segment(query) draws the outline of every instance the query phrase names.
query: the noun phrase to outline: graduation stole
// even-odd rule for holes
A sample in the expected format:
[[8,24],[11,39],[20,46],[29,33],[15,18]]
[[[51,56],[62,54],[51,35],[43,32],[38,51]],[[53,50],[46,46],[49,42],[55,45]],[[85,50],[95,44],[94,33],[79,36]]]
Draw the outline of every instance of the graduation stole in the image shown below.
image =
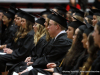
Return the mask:
[[64,60],[64,59],[63,59],[60,64],[59,66],[60,68],[62,64]]

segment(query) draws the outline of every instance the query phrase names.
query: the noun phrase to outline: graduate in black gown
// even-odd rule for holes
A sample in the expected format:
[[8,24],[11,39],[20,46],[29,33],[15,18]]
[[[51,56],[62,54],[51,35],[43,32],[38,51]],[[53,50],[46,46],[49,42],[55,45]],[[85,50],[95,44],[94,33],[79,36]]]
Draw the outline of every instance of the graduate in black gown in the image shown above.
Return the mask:
[[[94,72],[89,73],[89,75],[100,75],[100,41],[99,43],[100,39],[100,28],[99,30],[100,26],[100,22],[99,22],[95,25],[93,35],[92,33],[95,45],[99,47],[99,51],[97,53],[97,57],[94,61],[91,67],[91,70],[89,71],[96,71]],[[99,71],[99,72],[98,73],[98,71]]]
[[0,44],[1,46],[1,42],[2,30],[3,30],[2,27],[2,23],[3,11],[4,11],[3,7],[0,7]]
[[8,10],[4,12],[4,15],[2,19],[3,21],[3,25],[7,25],[5,26],[7,27],[2,35],[2,36],[1,40],[2,38],[1,44],[3,45],[4,44],[8,44],[6,43],[12,42],[15,32],[16,34],[17,29],[15,25],[12,25],[12,24],[14,17],[15,14],[13,13],[8,9]]
[[16,45],[15,44],[16,48],[17,49],[12,50],[14,49],[5,48],[4,51],[6,54],[4,55],[0,55],[0,65],[1,63],[0,68],[1,66],[0,72],[4,71],[5,69],[6,63],[8,62],[17,63],[21,61],[25,60],[26,57],[30,55],[31,51],[34,46],[33,42],[34,40],[34,35],[33,37],[34,33],[34,32],[32,28],[32,27],[34,23],[34,21],[35,21],[33,16],[23,11],[21,11],[23,14],[21,21],[21,25],[22,29],[21,33],[16,36],[20,36],[16,38],[15,37],[15,41]]
[[[1,45],[1,47],[0,47],[1,50],[0,51],[2,51],[3,50],[3,48],[10,48],[13,49],[13,48],[16,49],[18,47],[16,46],[15,42],[14,42],[15,38],[17,38],[17,34],[19,34],[21,30],[21,17],[22,17],[23,13],[20,12],[20,10],[17,11],[17,13],[15,15],[17,15],[16,19],[14,18],[14,23],[17,23],[16,26],[15,25],[13,27],[16,30],[17,30],[16,33],[14,34],[13,40],[10,42],[4,45]],[[14,45],[15,45],[15,46]],[[16,47],[15,46],[16,46]]]
[[81,71],[82,67],[86,61],[88,57],[88,51],[87,50],[88,48],[86,44],[88,36],[93,30],[93,26],[91,25],[85,20],[87,28],[85,28],[82,35],[83,37],[82,41],[83,45],[84,49],[85,48],[82,53],[78,60],[77,59],[77,63],[72,70],[74,71],[78,71],[78,72],[71,73],[74,75],[78,75],[80,72],[79,71]]
[[86,62],[85,63],[82,68],[81,71],[85,71],[85,72],[80,72],[80,75],[89,75],[89,72],[86,72],[86,71],[90,71],[91,69],[92,64],[96,58],[97,57],[97,53],[99,49],[99,47],[94,44],[94,40],[91,32],[88,37],[88,40],[86,44],[87,44],[87,46],[88,50],[87,48],[89,55]]
[[39,58],[35,60],[35,62],[31,65],[33,66],[29,66],[25,71],[24,69],[24,72],[28,70],[27,69],[29,70],[29,67],[34,68],[30,71],[25,73],[26,74],[23,73],[22,75],[28,75],[32,74],[30,75],[38,74],[36,72],[34,73],[35,68],[40,68],[44,69],[47,68],[46,65],[51,62],[57,63],[57,62],[61,61],[63,57],[64,57],[71,45],[71,40],[70,42],[68,38],[67,37],[67,33],[66,35],[65,29],[67,26],[66,21],[67,20],[58,14],[56,12],[55,15],[54,13],[50,19],[48,29],[48,31],[51,37],[54,38],[51,42],[53,44],[51,44],[45,48],[44,47],[44,51],[42,57]]
[[[62,61],[62,62],[58,67],[54,68],[54,72],[53,70],[54,73],[52,74],[56,75],[58,73],[63,74],[67,75],[65,74],[70,74],[70,72],[73,68],[76,63],[77,65],[77,61],[79,57],[82,53],[84,50],[83,46],[81,41],[83,37],[82,38],[83,29],[87,27],[84,25],[85,24],[80,21],[78,19],[75,24],[75,21],[74,24],[69,25],[68,27],[71,27],[75,29],[75,32],[73,34],[73,42],[71,48],[70,48],[68,53],[67,53],[65,57]],[[67,32],[69,33],[74,30],[69,30]],[[68,35],[68,37],[72,38],[71,37],[71,36]],[[74,26],[75,25],[77,26]],[[80,28],[77,28],[78,27]]]
[[[45,29],[44,30],[46,30],[46,35],[43,36],[43,37],[40,38],[37,45],[36,45],[36,47],[34,47],[32,51],[31,57],[28,57],[26,59],[25,62],[21,62],[21,63],[19,63],[13,66],[9,71],[9,75],[12,74],[13,71],[17,72],[17,73],[20,72],[27,68],[27,64],[25,62],[29,62],[29,63],[34,61],[42,55],[43,51],[42,51],[45,47],[48,47],[51,43],[53,41],[51,40],[52,38],[50,36],[48,32],[48,28],[47,29],[49,22],[50,19],[49,19],[51,17],[52,14],[48,15],[49,18],[46,18],[45,20],[43,18],[40,18],[40,19],[36,20],[37,23],[43,25],[44,26],[45,25]],[[37,28],[40,29],[39,32],[37,31],[37,33],[40,33],[41,28]],[[37,39],[38,37],[37,38],[34,38],[34,40]],[[20,68],[21,65],[21,68]],[[44,22],[46,22],[44,23]],[[41,42],[41,41],[43,41]],[[44,43],[46,43],[44,44]],[[36,49],[34,50],[34,49]],[[41,35],[40,35],[41,36]],[[39,46],[39,47],[38,47]],[[37,47],[37,48],[36,47]]]
[[93,13],[93,21],[92,19],[93,23],[93,27],[94,26],[100,21],[99,17],[100,19],[100,9],[91,9],[91,10]]

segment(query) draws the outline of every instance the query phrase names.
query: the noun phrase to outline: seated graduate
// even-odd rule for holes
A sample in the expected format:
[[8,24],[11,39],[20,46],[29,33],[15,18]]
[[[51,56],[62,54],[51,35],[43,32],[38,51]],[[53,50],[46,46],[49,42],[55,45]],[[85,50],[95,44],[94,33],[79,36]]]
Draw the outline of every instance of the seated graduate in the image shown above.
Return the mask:
[[[53,39],[51,42],[51,44],[47,47],[44,48],[44,51],[42,57],[39,58],[34,61],[36,62],[33,62],[32,66],[26,67],[28,68],[22,72],[21,74],[24,75],[30,74],[33,75],[34,73],[35,68],[43,68],[41,69],[47,68],[46,65],[51,62],[57,63],[57,62],[61,61],[63,57],[64,57],[71,45],[71,41],[67,38],[67,34],[66,34],[65,30],[67,26],[66,19],[61,16],[57,13],[54,13],[51,17],[49,22],[48,31],[50,35]],[[30,70],[29,67],[30,67],[32,68]]]
[[1,41],[2,39],[1,44],[3,45],[4,44],[8,44],[6,43],[12,42],[14,35],[16,32],[16,27],[12,25],[13,20],[14,16],[14,12],[13,14],[10,10],[6,10],[4,13],[2,20],[3,20],[3,25],[6,25],[6,28],[3,34],[2,33]]
[[[10,69],[10,73],[9,74],[11,74],[12,73],[12,71],[18,72],[18,71],[21,71],[24,70],[25,67],[27,68],[27,65],[31,65],[37,59],[40,58],[42,56],[43,49],[47,43],[48,40],[46,39],[46,37],[48,34],[46,34],[46,28],[44,24],[45,23],[45,19],[41,17],[41,18],[38,19],[35,22],[34,26],[33,27],[34,28],[34,32],[36,33],[34,34],[34,44],[35,44],[35,47],[32,49],[32,53],[30,54],[30,57],[27,57],[24,62],[20,62],[20,64],[17,65],[17,64],[15,65]],[[21,69],[20,66],[22,67]],[[25,63],[26,63],[26,64]],[[25,65],[24,64],[25,64]],[[24,67],[24,68],[23,68]],[[20,70],[19,70],[20,69]]]
[[[99,49],[96,45],[95,47],[94,40],[91,32],[88,37],[87,45],[88,49],[89,56],[88,56],[87,60],[83,66],[81,71],[90,71],[91,69],[92,64],[94,60],[95,60],[97,56],[97,52]],[[79,75],[89,75],[89,72],[81,72],[81,74]]]
[[59,5],[59,6],[54,7],[52,10],[60,14],[61,16],[62,14],[62,17],[66,18],[66,12],[67,12],[65,8],[64,7]]
[[93,13],[93,26],[95,26],[100,20],[100,10],[98,9],[91,9],[91,10]]
[[[64,73],[67,74],[69,73],[65,71],[69,71],[72,70],[77,61],[79,57],[80,55],[81,57],[81,55],[84,50],[82,42],[81,43],[83,36],[82,38],[83,29],[87,27],[83,24],[85,23],[80,22],[82,21],[77,20],[76,24],[75,21],[73,25],[68,25],[71,27],[76,28],[75,32],[73,36],[73,42],[71,48],[70,48],[68,53],[67,53],[65,57],[62,61],[62,62],[59,66],[58,68],[55,64],[51,63],[50,63],[46,66],[49,66],[47,67],[51,69],[46,69],[47,71],[51,71],[55,73],[52,73],[56,75],[57,73],[64,74]],[[55,67],[57,68],[52,69],[50,68]],[[80,28],[77,28],[78,27]],[[50,67],[51,66],[53,67]]]
[[93,19],[93,15],[92,11],[89,11],[87,16],[84,17],[85,21],[86,19],[88,23],[92,25],[93,25],[93,21],[92,23]]
[[47,10],[41,12],[41,16],[46,19],[49,14],[51,14],[51,12],[49,8],[45,9]]
[[76,17],[74,18],[78,19],[83,22],[84,18],[84,12],[83,12],[79,10],[75,11],[72,15],[72,22],[74,19],[73,17]]
[[[17,32],[15,33],[15,36],[13,37],[13,41],[5,45],[1,45],[0,49],[3,49],[4,48],[16,49],[17,47],[15,47],[17,45],[15,43],[16,42],[16,38],[18,38],[18,36],[17,35],[21,32],[22,27],[21,27],[21,18],[23,16],[23,13],[20,12],[20,10],[17,10],[17,13],[15,14],[14,22],[16,24],[17,27],[16,29],[17,29]],[[15,46],[14,46],[15,45]],[[1,50],[0,50],[1,51]]]
[[88,57],[88,48],[86,44],[89,33],[91,33],[93,30],[93,26],[91,25],[85,20],[87,28],[84,29],[82,42],[83,44],[83,46],[85,49],[82,53],[78,60],[77,59],[77,64],[74,66],[73,71],[77,70],[79,72],[73,74],[78,74],[82,67],[86,61]]
[[35,21],[33,16],[23,11],[21,11],[23,14],[21,21],[22,30],[20,34],[16,35],[20,37],[16,37],[15,40],[16,45],[13,45],[17,48],[13,50],[14,49],[5,48],[4,51],[6,54],[4,55],[0,55],[0,68],[1,66],[0,72],[5,71],[5,67],[7,62],[17,63],[21,61],[25,60],[25,58],[29,56],[33,47],[34,47],[33,40],[34,42],[34,38],[33,34],[34,36],[34,32],[32,28],[32,27],[34,23],[34,21]]
[[33,27],[34,29],[35,34],[34,35],[34,42],[35,46],[32,50],[32,52],[31,57],[27,57],[25,61],[25,63],[26,61],[29,66],[30,64],[28,63],[33,62],[40,57],[41,57],[43,51],[42,51],[44,46],[47,42],[46,37],[46,29],[44,23],[45,23],[45,19],[41,17],[40,19],[39,17],[38,21],[37,19]]
[[[92,64],[91,69],[90,67],[90,71],[94,71],[96,72],[92,72],[87,75],[99,75],[100,73],[100,28],[99,30],[100,26],[100,22],[99,22],[95,25],[93,35],[92,33],[93,37],[95,46],[98,46],[99,48],[98,52],[96,49],[95,50],[97,51],[97,55],[96,53],[97,57]],[[98,71],[99,71],[99,72],[98,73]]]

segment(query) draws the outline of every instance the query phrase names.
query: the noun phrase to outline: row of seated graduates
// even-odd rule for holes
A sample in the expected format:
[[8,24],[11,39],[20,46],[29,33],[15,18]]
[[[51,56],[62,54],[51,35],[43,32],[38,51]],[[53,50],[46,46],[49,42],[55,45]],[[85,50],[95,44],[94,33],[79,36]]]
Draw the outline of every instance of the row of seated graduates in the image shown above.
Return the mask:
[[[63,56],[57,59],[56,58],[49,60],[49,62],[52,61],[55,59],[58,60],[54,62],[61,61],[64,56],[69,48],[70,48],[71,44],[71,41],[69,39],[65,39],[67,38],[66,33],[64,30],[63,36],[62,36],[58,38],[57,38],[59,41],[55,41],[55,43],[52,47],[51,44],[53,43],[54,39],[49,38],[49,36],[48,31],[47,33],[44,25],[45,19],[43,18],[37,19],[39,20],[34,21],[34,16],[31,15],[27,13],[26,12],[19,9],[18,9],[16,14],[15,15],[15,20],[14,18],[15,25],[17,25],[18,26],[17,31],[15,34],[15,35],[14,39],[12,39],[13,41],[7,44],[7,43],[3,45],[1,45],[1,50],[3,47],[3,52],[7,54],[3,55],[0,55],[1,64],[3,65],[0,65],[1,67],[0,71],[3,72],[5,69],[7,61],[8,62],[10,62],[14,64],[18,63],[25,60],[25,58],[31,54],[31,50],[32,52],[32,56],[33,54],[34,61],[41,56],[43,56],[44,59],[45,57],[43,53],[47,53],[48,54],[52,48],[51,54],[52,52],[52,56],[49,56],[49,58],[54,57],[55,55],[55,57],[60,54]],[[11,19],[12,13],[9,9],[3,12],[3,17],[2,19],[4,24],[5,21],[6,23],[8,19],[8,23],[12,18]],[[48,34],[47,39],[47,40],[51,40],[47,42],[46,39],[46,33]],[[60,40],[64,43],[61,45],[60,44]],[[47,64],[48,62],[44,62],[47,60],[43,61],[43,63]],[[16,9],[13,8],[9,8],[15,11]],[[59,50],[64,49],[64,51],[61,53],[61,51]],[[65,18],[64,21],[66,26],[67,26],[66,23]],[[21,23],[17,21],[19,21],[20,19]],[[59,16],[62,18],[64,17]],[[6,33],[5,37],[7,35]],[[57,46],[58,45],[60,45],[61,46]],[[54,48],[55,50],[55,51],[53,50]],[[57,53],[57,54],[54,53],[58,52]],[[16,17],[17,14],[17,19]],[[58,50],[59,52],[56,51]],[[34,27],[34,31],[33,29]],[[35,35],[34,33],[35,31]],[[42,49],[43,48],[45,49]],[[45,51],[46,50],[48,51]]]
[[[72,47],[68,50],[68,48],[66,48],[68,52],[68,53],[67,54],[66,56],[64,55],[63,56],[61,55],[58,54],[57,57],[55,54],[53,57],[53,53],[51,56],[52,57],[50,61],[50,56],[49,54],[48,58],[45,53],[45,49],[52,48],[53,47],[49,47],[50,42],[52,46],[52,42],[53,41],[55,40],[53,38],[52,41],[51,41],[48,42],[49,44],[45,44],[47,45],[44,47],[44,52],[44,53],[41,52],[42,53],[39,57],[38,54],[38,53],[34,54],[35,52],[34,53],[35,48],[37,52],[38,49],[37,48],[41,45],[36,44],[36,41],[34,41],[34,43],[37,47],[34,47],[32,53],[33,56],[32,57],[30,61],[30,57],[26,59],[28,60],[24,61],[27,62],[27,66],[28,64],[30,65],[29,61],[33,62],[35,63],[32,64],[31,62],[33,69],[32,70],[27,72],[25,71],[26,73],[23,73],[25,68],[26,69],[30,69],[30,67],[28,67],[27,68],[26,63],[22,62],[15,65],[11,68],[10,72],[17,71],[15,72],[20,72],[24,75],[28,75],[32,74],[31,75],[35,74],[37,75],[37,72],[42,72],[44,74],[50,75],[52,74],[51,70],[50,71],[49,73],[48,71],[50,69],[46,69],[46,65],[51,69],[51,68],[50,67],[50,62],[53,62],[55,61],[55,63],[53,63],[54,65],[56,62],[56,66],[58,66],[60,64],[60,67],[56,67],[57,68],[51,67],[55,69],[54,70],[53,72],[57,72],[62,74],[63,72],[63,71],[78,70],[79,70],[79,67],[82,67],[84,62],[87,60],[88,52],[87,50],[90,48],[87,48],[86,43],[84,40],[84,37],[86,37],[90,38],[91,36],[92,38],[92,43],[93,41],[93,37],[91,35],[91,33],[89,36],[89,32],[90,34],[93,30],[93,29],[92,25],[88,25],[91,23],[88,23],[89,21],[84,20],[86,23],[87,24],[82,23],[79,18],[81,17],[81,18],[83,17],[84,19],[84,13],[79,10],[76,10],[78,9],[72,7],[72,10],[69,10],[74,13],[72,14],[71,14],[67,12],[68,13],[67,16],[70,16],[68,18],[72,16],[73,16],[75,17],[72,17],[72,22],[68,20],[66,23],[67,23],[65,27],[68,25],[67,36],[66,38],[67,40],[68,38],[66,46],[67,45],[71,44],[71,40],[69,39],[73,39]],[[47,22],[49,19],[57,22],[58,23],[59,23],[57,19],[58,19],[62,18],[60,15],[60,18],[59,17],[58,17],[60,13],[62,13],[61,10],[62,9],[57,7],[55,8],[54,8],[59,14],[58,14],[54,12],[56,14],[52,15],[52,14],[50,15],[46,14],[49,15],[45,18],[46,20],[45,24],[45,28],[46,26],[48,30],[49,29],[46,25],[48,25]],[[90,10],[93,12],[97,14],[94,14],[94,15],[98,16],[98,14],[97,13],[99,11],[95,10]],[[58,60],[61,58],[61,59],[65,56],[65,57],[63,60],[61,64],[57,61]],[[87,18],[91,19],[91,17],[90,13],[87,17],[86,15]],[[63,23],[60,22],[60,23],[63,27],[64,23],[64,21],[61,20]],[[36,26],[38,22],[41,23],[40,21],[36,21],[36,25],[35,23]],[[64,73],[66,75],[71,74],[69,73]],[[70,32],[70,30],[73,30],[73,33]],[[58,45],[57,48],[55,44],[53,44],[57,49]],[[55,15],[56,19],[53,18]],[[79,36],[77,37],[76,38],[75,40],[75,37],[76,36]],[[74,49],[76,52],[76,53],[73,51]],[[33,27],[34,29],[35,32],[35,27]],[[61,45],[58,46],[61,48]],[[64,15],[61,14],[63,17],[65,14]],[[39,53],[40,54],[40,50],[41,50],[40,48]],[[47,33],[46,35],[48,34],[48,32],[45,33]],[[85,39],[86,40],[88,38],[85,38]],[[41,24],[44,25],[44,23]],[[78,27],[79,31],[77,29]],[[78,41],[75,41],[77,40],[78,38]],[[70,42],[70,43],[68,42],[69,40]],[[43,46],[41,47],[42,49],[43,47]],[[60,51],[61,54],[62,51]],[[35,40],[35,35],[34,38]],[[74,35],[74,40],[73,38]],[[89,45],[91,44],[90,42]],[[63,49],[62,49],[61,50],[65,50]],[[96,13],[95,11],[96,11],[97,11]],[[49,31],[49,35],[50,33]],[[45,47],[47,47],[47,48],[45,48]],[[76,47],[76,51],[75,49]],[[72,54],[72,58],[71,56]],[[79,57],[80,55],[80,59]],[[21,69],[20,67],[21,65]],[[24,67],[24,69],[22,68]],[[20,71],[18,70],[20,69]],[[44,69],[45,69],[44,71],[43,69]],[[45,70],[47,70],[47,71],[45,71]],[[55,75],[57,75],[56,73]],[[74,14],[75,12],[75,15]],[[92,15],[93,16],[93,13]],[[50,22],[49,23],[50,25]],[[84,26],[81,26],[82,25]],[[80,32],[82,33],[79,33]],[[85,35],[82,35],[83,34]],[[82,38],[83,36],[83,39]],[[52,53],[52,50],[51,52]],[[72,59],[69,59],[70,58]],[[77,63],[79,64],[76,64]],[[68,66],[65,66],[66,65]],[[59,55],[59,57],[58,56]],[[52,63],[51,64],[52,65]]]

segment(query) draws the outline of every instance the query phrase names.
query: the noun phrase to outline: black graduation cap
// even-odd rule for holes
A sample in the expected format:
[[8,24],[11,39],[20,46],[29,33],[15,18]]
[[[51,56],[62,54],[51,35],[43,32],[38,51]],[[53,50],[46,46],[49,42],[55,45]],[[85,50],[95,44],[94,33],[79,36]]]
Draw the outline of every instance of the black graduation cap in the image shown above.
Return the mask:
[[75,15],[76,15],[80,16],[84,18],[84,12],[79,10],[77,10],[76,12],[75,10]]
[[82,25],[86,25],[84,23],[74,17],[73,18],[77,21],[73,21],[67,26],[70,26],[74,28],[75,29]]
[[23,18],[34,23],[35,23],[35,19],[34,16],[26,12],[21,10],[21,13],[23,13],[22,19]]
[[73,13],[76,11],[80,10],[75,7],[71,6],[70,5],[70,10],[68,11],[71,11]]
[[18,10],[18,9],[11,6],[10,5],[9,11],[13,13],[14,14],[16,14]]
[[60,15],[64,15],[65,19],[66,17],[66,12],[67,12],[65,8],[59,5],[60,6],[56,6],[55,9],[57,9],[57,11]]
[[8,9],[1,6],[0,7],[0,12],[3,12],[7,10]]
[[5,10],[3,14],[9,18],[14,18],[14,15],[11,11],[7,10],[6,11]]
[[53,20],[61,25],[66,28],[67,28],[67,20],[58,13],[52,10],[52,11],[54,14],[50,16],[52,17],[47,17],[52,20]]
[[85,32],[88,37],[89,33],[91,33],[94,29],[94,27],[85,20],[85,21],[87,28],[86,30],[85,28],[84,34]]
[[23,17],[23,13],[21,9],[18,9],[17,13],[16,14],[17,16],[22,18]]
[[91,19],[92,21],[93,17],[93,12],[91,11],[89,11],[89,15],[87,16],[86,17]]
[[46,17],[50,19],[53,15],[54,14],[50,14]]
[[94,15],[100,16],[100,10],[98,9],[91,9],[91,11],[92,11]]
[[66,13],[67,11],[65,8],[59,5],[60,6],[57,6],[54,8],[58,10],[58,13]]
[[83,33],[87,27],[86,25],[82,25],[78,27],[81,31]]
[[45,19],[42,17],[40,18],[38,18],[35,22],[40,24],[44,26],[45,26],[44,23],[45,23]]
[[48,7],[45,11],[41,12],[41,15],[47,14],[47,15],[51,14],[51,12],[49,8]]
[[[40,24],[44,26],[45,26],[44,23],[45,23],[45,19],[41,16],[37,14],[36,13],[37,17],[38,15],[39,17],[35,22]],[[34,16],[34,17],[38,18],[35,16]]]

